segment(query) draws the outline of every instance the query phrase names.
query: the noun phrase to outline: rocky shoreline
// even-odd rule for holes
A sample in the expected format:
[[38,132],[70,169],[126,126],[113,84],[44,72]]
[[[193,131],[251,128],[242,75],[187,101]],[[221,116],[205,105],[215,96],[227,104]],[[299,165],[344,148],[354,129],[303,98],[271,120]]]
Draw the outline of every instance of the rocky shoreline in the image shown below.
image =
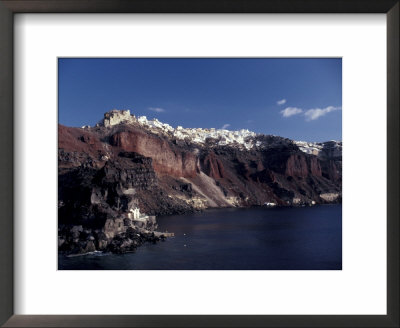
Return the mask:
[[115,253],[120,254],[134,251],[138,247],[147,242],[155,243],[161,240],[165,240],[167,236],[174,235],[171,233],[166,233],[155,231],[157,225],[155,217],[140,213],[140,209],[136,207],[131,207],[128,212],[119,213],[117,218],[108,218],[101,229],[97,228],[89,228],[82,225],[60,225],[58,231],[58,244],[59,252],[66,255],[84,254],[97,251]]
[[125,232],[118,233],[113,238],[108,238],[104,232],[97,230],[85,229],[81,226],[64,226],[59,228],[58,243],[59,253],[67,256],[74,255],[83,255],[89,253],[98,251],[106,253],[112,253],[121,254],[134,251],[146,242],[155,243],[166,239],[166,235],[162,233],[156,234],[155,232],[145,231],[139,228],[135,228],[131,227],[127,228]]

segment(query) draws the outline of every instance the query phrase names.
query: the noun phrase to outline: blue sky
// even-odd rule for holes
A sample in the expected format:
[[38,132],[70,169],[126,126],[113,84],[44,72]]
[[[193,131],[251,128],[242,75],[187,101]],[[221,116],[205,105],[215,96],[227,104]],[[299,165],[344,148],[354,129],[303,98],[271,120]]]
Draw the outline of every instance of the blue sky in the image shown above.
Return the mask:
[[145,115],[149,119],[156,118],[175,127],[179,125],[185,127],[220,128],[225,127],[232,130],[245,129],[260,133],[277,135],[297,140],[313,141],[342,140],[342,59],[334,58],[306,59],[275,59],[271,58],[249,59],[232,58],[228,59],[166,59],[104,58],[100,59],[88,58],[60,58],[58,63],[59,85],[59,123],[69,126],[93,125],[100,120],[105,112],[114,109],[128,109],[137,116]]

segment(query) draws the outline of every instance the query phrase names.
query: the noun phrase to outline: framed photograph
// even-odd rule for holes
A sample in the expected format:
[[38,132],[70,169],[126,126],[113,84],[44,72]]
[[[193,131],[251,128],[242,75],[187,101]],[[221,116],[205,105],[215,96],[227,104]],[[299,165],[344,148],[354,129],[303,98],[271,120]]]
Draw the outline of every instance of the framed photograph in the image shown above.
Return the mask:
[[69,326],[76,327],[121,326],[244,326],[287,327],[314,326],[399,327],[399,290],[398,286],[399,214],[399,1],[283,1],[183,2],[93,1],[84,3],[64,1],[0,1],[1,87],[1,225],[1,323],[5,326]]
[[[59,105],[58,146],[58,270],[342,270],[342,143],[341,138],[342,58],[182,58],[58,58],[58,101]],[[123,97],[126,104],[136,104],[136,108],[103,110]],[[284,91],[287,96],[281,99],[273,99]],[[316,106],[315,93],[323,106]],[[286,78],[279,83],[282,72],[286,72]]]

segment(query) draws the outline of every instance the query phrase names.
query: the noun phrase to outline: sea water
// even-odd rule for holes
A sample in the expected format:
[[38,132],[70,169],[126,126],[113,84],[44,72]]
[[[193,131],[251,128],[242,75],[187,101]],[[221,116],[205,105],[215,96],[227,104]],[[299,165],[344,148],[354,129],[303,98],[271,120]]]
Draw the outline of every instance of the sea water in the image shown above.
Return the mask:
[[74,270],[342,270],[342,205],[321,205],[312,207],[278,208],[212,209],[199,213],[159,217],[157,219],[160,231],[174,232],[175,236],[155,244],[147,243],[140,247],[133,253],[119,255],[98,253],[69,258],[60,255],[58,259],[59,269]]

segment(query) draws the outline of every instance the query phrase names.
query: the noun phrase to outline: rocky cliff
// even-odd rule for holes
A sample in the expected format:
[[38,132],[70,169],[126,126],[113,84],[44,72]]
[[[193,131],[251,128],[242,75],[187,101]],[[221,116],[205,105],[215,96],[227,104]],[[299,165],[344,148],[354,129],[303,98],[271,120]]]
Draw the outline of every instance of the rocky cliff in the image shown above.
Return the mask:
[[213,207],[260,206],[267,203],[283,206],[297,206],[328,203],[341,201],[341,142],[313,143],[298,142],[275,136],[259,135],[246,130],[234,131],[210,129],[185,129],[181,127],[174,128],[157,120],[150,121],[143,117],[136,117],[128,111],[113,111],[105,114],[104,119],[94,127],[73,128],[60,125],[58,130],[59,144],[58,154],[59,172],[58,196],[59,202],[59,226],[81,225],[89,229],[102,229],[107,219],[117,218],[135,204],[145,213],[152,215],[180,213]]

